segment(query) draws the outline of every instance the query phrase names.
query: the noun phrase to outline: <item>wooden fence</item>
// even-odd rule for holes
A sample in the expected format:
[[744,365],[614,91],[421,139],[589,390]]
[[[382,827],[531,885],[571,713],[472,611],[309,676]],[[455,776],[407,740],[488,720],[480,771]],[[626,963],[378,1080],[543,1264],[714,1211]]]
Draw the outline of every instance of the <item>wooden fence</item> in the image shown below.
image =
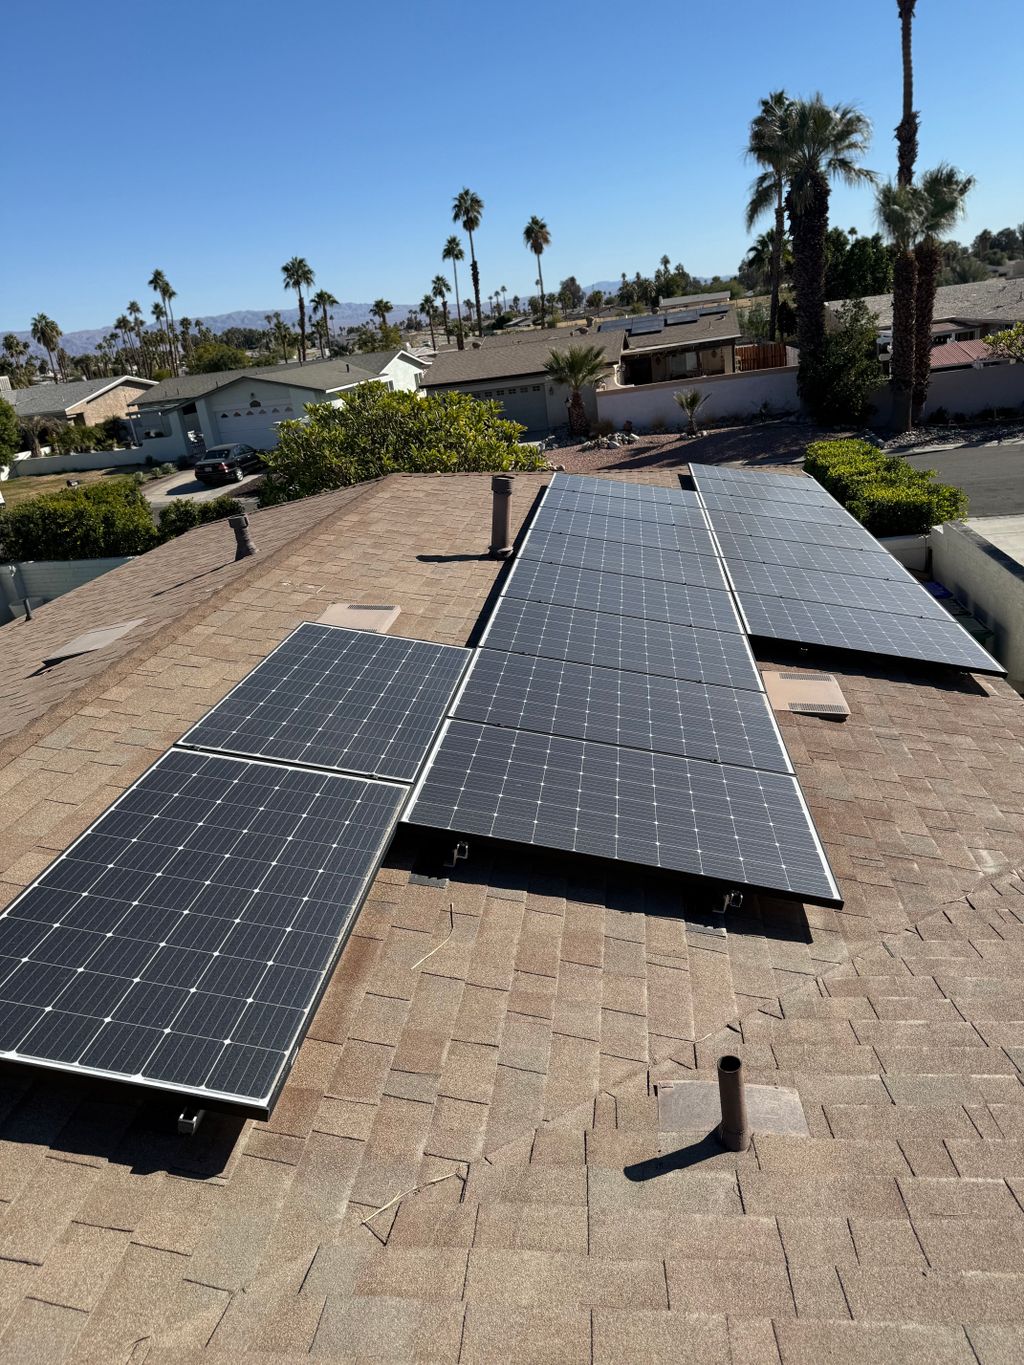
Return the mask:
[[735,351],[737,372],[779,368],[787,365],[787,348],[784,342],[762,342],[754,344],[737,346]]

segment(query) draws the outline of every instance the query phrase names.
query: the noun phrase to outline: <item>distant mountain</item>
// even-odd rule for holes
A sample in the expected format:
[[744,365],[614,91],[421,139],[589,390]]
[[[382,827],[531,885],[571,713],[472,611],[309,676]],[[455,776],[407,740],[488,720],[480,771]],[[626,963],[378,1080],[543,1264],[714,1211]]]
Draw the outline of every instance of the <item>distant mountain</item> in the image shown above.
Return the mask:
[[[277,310],[268,308],[261,310],[241,310],[214,316],[203,315],[201,320],[217,335],[232,327],[266,328],[266,314],[280,311],[283,320],[291,325],[298,325],[298,308],[284,308]],[[74,356],[93,351],[99,343],[113,328],[109,326],[104,328],[88,329],[65,333],[61,343],[70,355]],[[331,311],[332,331],[338,331],[367,322],[370,317],[370,303],[342,302]],[[409,313],[415,310],[414,305],[396,304],[391,317],[400,322]],[[33,353],[44,356],[46,351],[32,343],[29,331],[15,331],[16,336],[31,343]],[[154,325],[150,322],[145,330],[154,331]],[[0,327],[0,336],[11,329]]]

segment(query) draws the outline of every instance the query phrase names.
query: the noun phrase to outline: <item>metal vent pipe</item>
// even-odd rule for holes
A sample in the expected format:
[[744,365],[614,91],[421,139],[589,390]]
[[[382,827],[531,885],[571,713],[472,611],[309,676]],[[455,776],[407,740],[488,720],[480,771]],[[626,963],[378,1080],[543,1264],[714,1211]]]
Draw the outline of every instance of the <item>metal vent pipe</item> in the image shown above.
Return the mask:
[[249,527],[249,519],[247,515],[231,516],[228,523],[235,533],[236,545],[235,561],[257,554],[257,549],[252,539]]
[[491,479],[492,499],[492,525],[490,553],[494,558],[503,559],[509,557],[512,552],[511,519],[511,499],[514,477],[509,475],[495,475]]
[[722,1119],[718,1129],[718,1136],[723,1146],[732,1151],[746,1151],[750,1145],[751,1135],[745,1099],[742,1060],[734,1055],[727,1055],[720,1058],[717,1066]]

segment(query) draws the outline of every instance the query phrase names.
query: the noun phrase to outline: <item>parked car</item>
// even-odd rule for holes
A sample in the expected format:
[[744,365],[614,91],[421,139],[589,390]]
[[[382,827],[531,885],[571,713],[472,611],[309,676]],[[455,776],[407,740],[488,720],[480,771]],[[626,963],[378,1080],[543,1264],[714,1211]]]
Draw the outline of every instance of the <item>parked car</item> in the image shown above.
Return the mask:
[[238,443],[228,443],[208,448],[195,465],[195,477],[200,482],[213,485],[240,481],[246,474],[261,467],[261,454],[250,446]]

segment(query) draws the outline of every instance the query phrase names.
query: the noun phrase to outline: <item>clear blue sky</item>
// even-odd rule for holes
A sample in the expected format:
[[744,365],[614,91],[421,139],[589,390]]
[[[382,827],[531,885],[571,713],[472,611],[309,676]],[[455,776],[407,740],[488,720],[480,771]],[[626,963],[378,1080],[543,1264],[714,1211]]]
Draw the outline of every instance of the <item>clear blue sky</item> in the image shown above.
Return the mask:
[[[66,331],[109,324],[133,296],[149,306],[146,279],[158,265],[177,289],[176,313],[203,316],[237,309],[287,306],[278,268],[291,254],[306,256],[323,285],[343,300],[417,301],[439,268],[454,192],[469,184],[487,205],[477,243],[485,294],[505,283],[511,293],[532,293],[534,272],[520,235],[531,213],[546,218],[553,238],[543,263],[547,283],[573,273],[582,283],[653,268],[663,252],[698,275],[732,272],[748,244],[741,216],[751,169],[741,157],[749,117],[771,87],[859,102],[877,129],[868,165],[890,175],[901,93],[896,1],[740,0],[692,7],[677,0],[561,0],[513,5],[486,0],[400,0],[370,6],[326,0],[178,0],[172,5],[56,0],[12,7],[4,16],[4,207],[0,219],[0,329],[24,329],[37,310],[52,314]],[[1024,55],[1020,0],[989,0],[972,8],[957,0],[920,0],[915,28],[916,102],[923,116],[919,167],[946,159],[978,177],[960,239],[1024,220],[1020,79]],[[873,229],[871,195],[835,191],[832,222]]]

